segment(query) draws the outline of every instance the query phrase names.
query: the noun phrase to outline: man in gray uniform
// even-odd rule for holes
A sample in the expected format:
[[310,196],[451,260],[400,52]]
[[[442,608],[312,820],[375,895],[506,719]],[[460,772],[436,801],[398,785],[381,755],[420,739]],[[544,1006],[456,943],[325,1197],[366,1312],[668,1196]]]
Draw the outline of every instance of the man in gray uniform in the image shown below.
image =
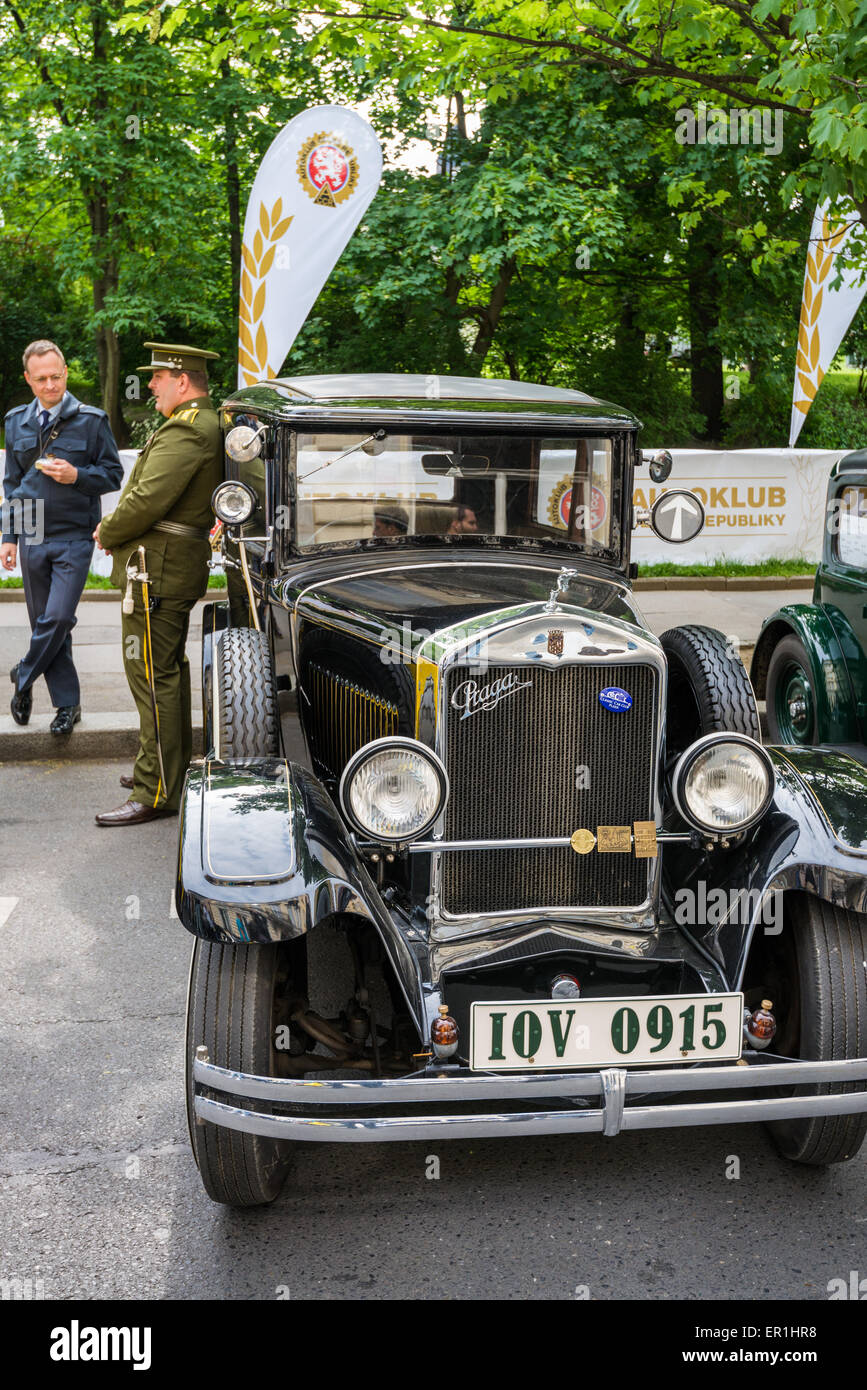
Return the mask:
[[64,356],[53,342],[38,339],[24,351],[25,378],[36,399],[11,411],[6,416],[4,493],[0,569],[12,571],[19,555],[32,634],[29,648],[9,674],[15,687],[10,710],[18,725],[30,722],[33,683],[44,674],[56,713],[50,731],[59,735],[70,734],[81,716],[79,679],[72,659],[71,631],[76,621],[75,613],[88,574],[93,548],[92,534],[101,516],[100,495],[120,489],[124,472],[105,411],[81,403],[66,390],[67,372]]

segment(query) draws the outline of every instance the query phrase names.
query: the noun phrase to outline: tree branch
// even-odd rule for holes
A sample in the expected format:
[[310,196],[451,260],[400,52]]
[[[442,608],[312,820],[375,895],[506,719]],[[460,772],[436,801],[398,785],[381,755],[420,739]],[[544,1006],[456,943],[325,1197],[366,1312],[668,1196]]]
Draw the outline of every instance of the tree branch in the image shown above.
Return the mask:
[[[26,25],[18,10],[11,0],[1,0],[11,15],[22,36],[28,38]],[[51,88],[53,84],[45,61],[40,55],[34,62],[46,87]],[[62,124],[69,127],[72,123],[66,114],[62,101],[56,97],[49,97],[51,103],[54,107]]]
[[[624,53],[632,62],[616,58],[605,52],[574,41],[561,38],[551,39],[513,34],[493,29],[480,29],[452,22],[445,22],[425,17],[414,21],[421,26],[446,32],[466,34],[480,39],[493,38],[538,52],[558,49],[574,56],[554,63],[558,66],[570,65],[603,66],[614,72],[633,77],[665,76],[692,85],[720,92],[740,102],[778,109],[802,116],[810,116],[812,108],[793,105],[777,99],[767,99],[756,91],[745,92],[744,85],[755,88],[760,78],[741,73],[738,77],[728,73],[718,75],[686,71],[673,63],[651,59],[625,43],[587,25],[583,30],[589,36]],[[353,20],[407,24],[407,14],[365,7],[363,3],[356,16],[347,16],[345,12],[325,8],[307,9],[306,13],[320,18],[337,19],[345,26]]]

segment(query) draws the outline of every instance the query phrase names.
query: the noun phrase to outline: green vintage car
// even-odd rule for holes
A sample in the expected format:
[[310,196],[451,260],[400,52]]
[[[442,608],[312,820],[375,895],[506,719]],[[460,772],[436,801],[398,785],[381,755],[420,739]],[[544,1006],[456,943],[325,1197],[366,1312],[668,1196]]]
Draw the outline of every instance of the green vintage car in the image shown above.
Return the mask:
[[841,744],[863,759],[867,753],[867,505],[867,449],[849,454],[832,467],[828,486],[823,553],[816,575],[812,604],[784,605],[764,622],[754,653],[750,674],[757,697],[766,699],[769,741],[786,745]]

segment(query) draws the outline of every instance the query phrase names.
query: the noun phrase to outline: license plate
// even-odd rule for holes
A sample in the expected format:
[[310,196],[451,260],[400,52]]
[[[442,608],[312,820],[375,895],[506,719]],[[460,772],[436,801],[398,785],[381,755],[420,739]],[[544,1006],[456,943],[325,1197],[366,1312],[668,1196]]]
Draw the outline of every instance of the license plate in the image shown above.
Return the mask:
[[744,999],[742,993],[667,997],[474,1003],[471,1008],[471,1069],[476,1070],[555,1069],[574,1070],[604,1066],[670,1064],[706,1060],[731,1060],[741,1057]]

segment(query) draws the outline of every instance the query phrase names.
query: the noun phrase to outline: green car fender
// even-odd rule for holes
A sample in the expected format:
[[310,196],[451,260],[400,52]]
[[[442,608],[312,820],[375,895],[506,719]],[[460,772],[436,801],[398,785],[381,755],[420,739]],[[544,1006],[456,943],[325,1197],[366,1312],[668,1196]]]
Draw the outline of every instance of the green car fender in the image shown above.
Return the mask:
[[769,665],[775,648],[783,638],[792,634],[800,640],[809,661],[815,704],[818,742],[843,743],[857,742],[860,737],[855,705],[846,664],[841,647],[830,620],[819,606],[807,604],[792,604],[780,608],[764,622],[757,641],[751,664],[751,678],[757,698],[765,698]]

